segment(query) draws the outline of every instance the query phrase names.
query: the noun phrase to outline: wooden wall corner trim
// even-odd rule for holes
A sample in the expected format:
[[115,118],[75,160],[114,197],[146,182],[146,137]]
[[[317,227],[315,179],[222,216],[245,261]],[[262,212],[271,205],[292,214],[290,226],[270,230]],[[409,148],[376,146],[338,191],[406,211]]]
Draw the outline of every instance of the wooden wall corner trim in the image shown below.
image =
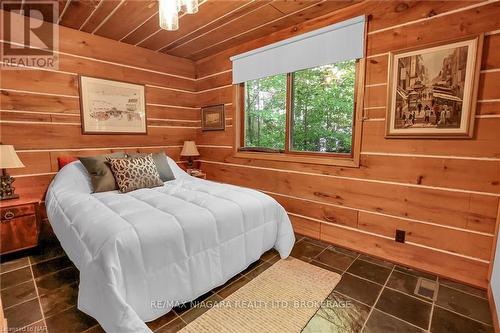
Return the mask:
[[488,286],[487,293],[488,297],[488,301],[492,318],[494,331],[496,333],[500,333],[500,326],[497,309],[499,309],[496,303],[490,286]]
[[496,246],[499,246],[500,244],[496,244],[499,242],[500,222],[500,200],[498,206],[497,211],[497,215],[495,229],[493,243],[490,256],[490,264],[488,272],[488,279],[490,284],[491,284],[493,269],[495,261],[496,260],[498,265],[500,265],[500,258],[495,258],[496,256]]
[[500,245],[496,243],[499,241],[500,221],[500,202],[498,206],[496,226],[495,231],[495,235],[492,248],[491,255],[490,263],[488,271],[488,297],[495,333],[500,333],[500,327],[498,315],[498,310],[500,309],[498,306],[497,301],[500,302],[500,300],[495,300],[491,284],[493,276],[492,276],[495,263],[500,266],[500,258],[496,258],[496,248]]

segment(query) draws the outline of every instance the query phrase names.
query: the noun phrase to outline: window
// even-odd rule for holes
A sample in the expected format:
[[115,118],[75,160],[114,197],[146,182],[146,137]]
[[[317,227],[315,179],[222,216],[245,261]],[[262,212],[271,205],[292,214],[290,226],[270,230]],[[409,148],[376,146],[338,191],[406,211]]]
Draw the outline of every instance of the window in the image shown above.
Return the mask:
[[361,15],[314,30],[292,36],[286,39],[232,56],[232,82],[235,86],[237,111],[235,114],[237,131],[234,156],[239,158],[258,159],[345,166],[359,167],[362,123],[362,108],[365,67],[366,15]]
[[245,85],[245,115],[244,119],[245,137],[244,146],[250,148],[260,147],[278,151],[284,150],[285,146],[286,108],[286,82],[287,78],[285,74],[284,74],[248,81]]
[[357,61],[353,60],[297,71],[293,73],[283,74],[247,81],[240,85],[240,103],[243,107],[240,116],[241,132],[240,151],[247,151],[273,153],[290,155],[295,154],[313,154],[317,156],[353,157],[355,103],[356,99],[355,89],[356,83]]
[[352,144],[355,82],[356,66],[355,61],[347,61],[331,65],[327,65],[299,71],[294,73],[292,84],[293,89],[292,100],[292,108],[291,145],[290,150],[295,151],[341,153],[352,154]]

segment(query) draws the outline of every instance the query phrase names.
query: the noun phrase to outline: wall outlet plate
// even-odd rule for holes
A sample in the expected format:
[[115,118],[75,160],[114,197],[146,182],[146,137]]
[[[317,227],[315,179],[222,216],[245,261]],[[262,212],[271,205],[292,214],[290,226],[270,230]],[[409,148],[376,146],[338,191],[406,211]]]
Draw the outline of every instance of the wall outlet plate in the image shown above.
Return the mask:
[[396,242],[405,243],[405,236],[406,232],[403,230],[396,229],[395,240]]

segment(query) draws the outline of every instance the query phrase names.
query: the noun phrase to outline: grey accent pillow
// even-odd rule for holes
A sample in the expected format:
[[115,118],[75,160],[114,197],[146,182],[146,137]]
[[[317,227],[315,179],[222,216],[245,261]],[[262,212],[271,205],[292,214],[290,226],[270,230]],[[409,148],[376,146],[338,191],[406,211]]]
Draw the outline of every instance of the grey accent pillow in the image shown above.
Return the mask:
[[[172,180],[176,179],[168,163],[167,157],[166,156],[164,152],[157,152],[159,153],[154,153],[153,152],[152,157],[157,168],[160,178],[163,182]],[[149,155],[145,153],[129,153],[128,156],[130,158],[143,157]]]
[[145,156],[125,159],[121,158],[116,159],[114,158],[109,159],[111,168],[119,188],[120,192],[124,193],[143,188],[150,188],[164,185],[162,180],[161,180],[156,166],[151,154]]
[[79,157],[79,159],[84,166],[87,170],[90,175],[94,193],[101,192],[111,191],[119,189],[112,172],[109,166],[108,158],[126,158],[125,153],[121,152],[109,154],[87,157]]

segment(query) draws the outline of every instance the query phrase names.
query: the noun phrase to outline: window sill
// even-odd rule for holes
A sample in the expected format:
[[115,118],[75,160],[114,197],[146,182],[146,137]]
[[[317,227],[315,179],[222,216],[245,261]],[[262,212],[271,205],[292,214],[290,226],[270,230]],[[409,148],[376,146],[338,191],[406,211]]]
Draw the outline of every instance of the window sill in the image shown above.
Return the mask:
[[359,161],[352,157],[346,157],[324,156],[314,156],[310,155],[306,156],[298,154],[274,153],[254,152],[240,151],[236,151],[233,156],[236,158],[255,159],[289,162],[326,165],[348,167],[359,167]]

